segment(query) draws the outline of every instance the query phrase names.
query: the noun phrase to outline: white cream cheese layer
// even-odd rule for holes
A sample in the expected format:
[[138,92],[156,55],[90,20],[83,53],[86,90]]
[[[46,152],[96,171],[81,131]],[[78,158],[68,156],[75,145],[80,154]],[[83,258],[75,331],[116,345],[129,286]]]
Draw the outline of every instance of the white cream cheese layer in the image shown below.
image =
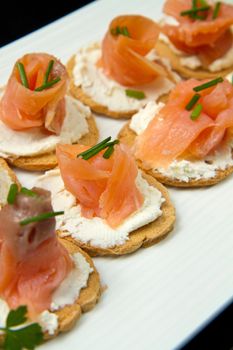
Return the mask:
[[233,83],[233,70],[231,73],[226,76],[226,79],[231,83]]
[[[106,76],[101,68],[97,68],[96,64],[101,57],[101,49],[99,43],[95,43],[87,47],[80,49],[76,55],[75,60],[75,65],[73,69],[73,73],[75,85],[82,88],[83,92],[92,98],[96,102],[106,107],[111,111],[128,112],[137,110],[143,106],[149,101],[156,100],[161,96],[169,92],[174,87],[174,83],[169,80],[169,79],[161,77],[157,78],[154,82],[140,87],[133,87],[133,90],[139,90],[145,92],[146,98],[139,100],[126,96],[125,90],[128,88],[123,86]],[[148,55],[148,59],[153,60],[158,59],[158,57],[153,49]],[[176,80],[176,75],[174,75],[174,79]]]
[[[55,333],[58,327],[58,318],[56,314],[51,312],[59,309],[65,307],[63,306],[74,304],[78,297],[80,293],[81,289],[86,287],[88,282],[89,276],[93,271],[93,269],[86,260],[84,256],[80,253],[75,253],[70,256],[74,262],[75,267],[69,274],[54,293],[52,297],[52,301],[51,305],[50,310],[46,310],[41,313],[35,321],[41,325],[43,331],[46,332],[47,331],[51,336]],[[10,310],[6,302],[2,299],[0,299],[0,327],[4,327],[6,323],[6,319],[8,314]]]
[[1,183],[0,190],[0,208],[7,203],[7,198],[10,186],[13,182],[6,169],[2,168],[0,168],[0,185]]
[[71,235],[73,238],[96,247],[106,248],[124,244],[127,239],[128,241],[129,233],[155,220],[162,215],[161,206],[164,200],[160,192],[154,187],[149,185],[146,180],[143,179],[141,173],[139,172],[136,182],[139,189],[144,197],[144,202],[141,208],[130,216],[119,226],[115,229],[111,228],[103,219],[96,217],[89,219],[86,218],[81,215],[81,206],[76,204],[76,199],[72,194],[65,190],[64,184],[58,169],[46,172],[46,174],[38,178],[35,185],[47,189],[51,191],[52,195],[52,204],[55,211],[60,210],[64,210],[65,212],[63,216],[57,217],[57,228],[62,232],[62,236]]
[[0,120],[0,156],[4,158],[16,158],[22,156],[32,156],[46,153],[54,151],[57,143],[67,143],[69,144],[77,142],[80,138],[88,132],[88,124],[86,119],[90,116],[90,109],[75,99],[69,96],[66,96],[66,116],[63,123],[60,135],[49,135],[44,133],[37,128],[24,131],[15,131],[9,128]]
[[[207,179],[211,178],[215,176],[217,170],[224,170],[229,167],[233,165],[232,152],[232,145],[229,145],[220,151],[215,151],[215,153],[206,157],[204,160],[188,161],[190,160],[174,160],[166,169],[161,167],[153,170],[158,171],[162,174],[172,179],[188,182],[192,179],[198,180],[199,179]],[[136,114],[132,118],[130,124],[130,128],[139,136],[147,127],[150,121],[155,117],[160,118],[159,112],[164,104],[160,103],[151,102],[143,108]]]
[[[180,57],[180,63],[184,66],[186,67],[194,70],[202,67],[202,63],[198,56],[194,55],[190,55],[183,52],[177,49],[165,34],[161,33],[160,34],[158,39],[168,45],[171,50],[178,56]],[[226,53],[223,57],[217,59],[210,64],[207,69],[211,72],[217,72],[230,67],[233,65],[233,45]],[[164,23],[166,22],[166,18],[163,22]],[[172,23],[167,23],[170,24]]]

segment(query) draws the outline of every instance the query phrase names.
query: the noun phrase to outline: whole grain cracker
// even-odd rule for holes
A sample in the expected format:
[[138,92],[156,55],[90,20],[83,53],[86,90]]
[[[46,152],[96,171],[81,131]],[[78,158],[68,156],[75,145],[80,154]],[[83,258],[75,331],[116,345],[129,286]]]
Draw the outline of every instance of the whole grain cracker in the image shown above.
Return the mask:
[[[138,110],[124,111],[125,112],[119,111],[115,111],[111,110],[106,106],[102,105],[99,103],[95,101],[83,91],[81,87],[75,85],[73,74],[73,69],[75,65],[75,59],[76,61],[75,55],[73,55],[68,62],[66,67],[71,79],[70,82],[70,93],[73,97],[77,99],[86,105],[91,108],[92,111],[98,114],[106,116],[115,119],[128,119],[132,117]],[[167,101],[168,95],[169,94],[165,94],[158,99],[158,101],[165,102]]]
[[[53,152],[47,153],[39,155],[22,157],[14,158],[7,158],[7,162],[12,165],[19,168],[32,171],[42,171],[49,170],[57,166],[57,160],[56,156],[55,151]],[[78,143],[85,145],[91,146],[95,144],[98,140],[99,134],[94,117],[91,115],[87,120],[89,132],[81,137]]]
[[19,182],[14,172],[8,165],[5,159],[1,158],[0,159],[0,169],[5,169],[7,172],[12,181],[12,182],[17,184],[19,188],[21,187]]
[[211,79],[216,78],[220,76],[224,77],[233,71],[233,64],[230,68],[224,69],[220,71],[215,72],[211,72],[203,68],[191,69],[182,65],[181,61],[181,57],[175,54],[169,46],[165,43],[158,40],[157,44],[156,45],[156,50],[159,56],[163,58],[167,58],[168,59],[170,63],[172,68],[185,78],[193,78],[201,80],[204,79]]
[[152,222],[134,231],[129,234],[129,238],[124,244],[109,248],[105,248],[95,247],[87,243],[84,243],[69,236],[65,237],[68,241],[76,244],[86,251],[92,256],[102,256],[106,255],[111,256],[115,256],[127,254],[132,253],[142,247],[147,247],[151,246],[165,238],[173,228],[175,220],[175,210],[169,196],[167,189],[154,178],[147,174],[143,173],[143,178],[145,178],[148,183],[158,189],[162,194],[166,201],[162,205],[162,215]]
[[[70,254],[78,253],[82,254],[93,269],[93,272],[89,276],[86,288],[81,289],[79,296],[74,304],[66,306],[59,310],[54,312],[58,318],[58,327],[54,334],[50,336],[47,331],[44,334],[44,340],[48,340],[56,337],[60,333],[66,332],[70,330],[74,327],[76,323],[83,313],[87,312],[94,308],[100,297],[101,293],[101,288],[99,275],[95,267],[91,258],[81,249],[76,245],[64,239],[59,238],[59,240],[64,246]],[[4,341],[4,335],[0,335],[0,346]]]
[[[143,162],[137,159],[138,166],[142,169],[148,174],[152,176],[162,183],[169,186],[178,187],[187,187],[185,188],[194,187],[204,187],[213,185],[223,180],[230,175],[233,171],[233,166],[229,166],[226,170],[216,170],[216,174],[214,177],[207,179],[192,179],[187,182],[174,179],[168,177],[162,174],[158,171],[145,169],[143,166]],[[127,123],[121,130],[118,135],[119,140],[130,147],[134,146],[135,139],[137,135],[130,127],[130,123]]]

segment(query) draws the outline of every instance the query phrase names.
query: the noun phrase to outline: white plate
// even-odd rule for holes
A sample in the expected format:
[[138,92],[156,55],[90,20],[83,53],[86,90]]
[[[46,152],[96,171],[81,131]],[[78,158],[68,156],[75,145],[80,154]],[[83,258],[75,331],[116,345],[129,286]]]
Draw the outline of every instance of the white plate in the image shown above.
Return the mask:
[[[177,210],[177,224],[172,234],[162,242],[148,249],[143,249],[132,255],[116,259],[106,258],[95,258],[95,263],[101,275],[101,280],[109,286],[96,308],[83,316],[78,324],[71,332],[43,345],[41,349],[50,349],[107,350],[111,349],[130,350],[145,350],[158,349],[163,350],[175,348],[192,334],[225,305],[230,302],[233,292],[233,222],[232,218],[233,198],[233,176],[213,188],[190,190],[169,190]],[[89,42],[102,38],[111,19],[118,14],[138,13],[158,19],[161,14],[162,0],[99,0],[51,24],[32,34],[5,47],[0,50],[0,85],[5,83],[15,60],[27,52],[42,51],[54,54],[65,62],[79,47]],[[102,137],[111,135],[115,137],[124,122],[98,117],[97,121]],[[23,172],[17,172],[23,184],[29,187],[34,175]]]

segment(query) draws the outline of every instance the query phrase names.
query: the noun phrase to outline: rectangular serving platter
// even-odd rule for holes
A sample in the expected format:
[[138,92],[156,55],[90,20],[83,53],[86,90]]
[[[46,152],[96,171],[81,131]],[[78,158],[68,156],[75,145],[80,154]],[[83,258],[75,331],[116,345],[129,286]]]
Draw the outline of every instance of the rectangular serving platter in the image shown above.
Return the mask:
[[[170,195],[176,207],[177,221],[174,231],[162,242],[150,248],[140,250],[133,255],[117,258],[95,258],[94,261],[100,273],[102,283],[108,287],[95,309],[83,316],[72,331],[41,346],[42,350],[88,349],[101,350],[118,349],[122,350],[173,349],[178,347],[201,328],[225,306],[231,302],[233,293],[233,222],[232,218],[233,198],[233,176],[214,187],[190,190],[170,189]],[[160,18],[163,0],[99,0],[23,38],[0,49],[0,85],[4,85],[16,59],[28,52],[47,52],[55,55],[65,62],[79,47],[102,38],[111,19],[119,14],[143,14],[156,20]],[[117,121],[98,116],[96,120],[100,131],[100,138],[111,136],[115,137],[125,121]],[[28,173],[16,170],[22,185],[30,186],[37,174]]]

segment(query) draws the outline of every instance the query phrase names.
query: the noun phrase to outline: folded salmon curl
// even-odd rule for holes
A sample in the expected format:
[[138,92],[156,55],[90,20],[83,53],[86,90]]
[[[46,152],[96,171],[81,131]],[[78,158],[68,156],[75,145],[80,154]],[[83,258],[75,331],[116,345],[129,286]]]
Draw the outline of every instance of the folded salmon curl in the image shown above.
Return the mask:
[[[210,83],[208,80],[200,81],[193,79],[181,82],[176,87],[170,95],[167,103],[153,119],[148,125],[145,131],[137,137],[135,147],[135,154],[136,158],[141,160],[146,167],[151,168],[168,167],[174,160],[181,159],[203,159],[217,150],[221,150],[229,141],[229,135],[232,135],[233,121],[233,86],[226,80],[220,78],[215,80],[220,82],[213,86],[201,90],[196,93],[194,89]],[[197,103],[193,105],[192,110],[188,106],[195,94],[199,94],[199,99]],[[199,108],[199,112],[193,114],[195,107]]]
[[159,26],[152,20],[143,16],[135,15],[126,15],[117,17],[112,21],[104,38],[102,44],[102,53],[101,64],[106,74],[119,83],[126,86],[139,86],[153,81],[157,76],[166,76],[168,75],[166,70],[161,63],[153,62],[149,60],[146,56],[155,46],[160,32]]
[[112,154],[106,158],[106,148],[88,159],[83,159],[81,154],[90,148],[82,145],[58,145],[56,152],[61,173],[66,189],[76,197],[78,203],[81,207],[81,212],[84,217],[91,218],[96,216],[106,220],[110,227],[115,227],[119,225],[130,215],[136,211],[142,206],[144,199],[135,182],[137,177],[138,171],[135,161],[128,148],[121,144],[114,144],[114,150],[109,149]]
[[50,308],[53,293],[61,284],[73,267],[73,263],[67,251],[57,239],[55,231],[55,218],[52,217],[43,221],[33,222],[23,225],[22,222],[26,219],[46,213],[52,213],[51,199],[50,192],[37,188],[33,188],[33,195],[29,195],[21,193],[18,194],[13,204],[8,204],[1,209],[0,214],[0,267],[1,271],[0,278],[0,297],[4,299],[12,309],[22,305],[27,305],[29,316],[33,318],[43,311]]
[[[233,45],[233,35],[230,29],[233,22],[233,5],[227,4],[221,2],[220,5],[212,1],[203,1],[197,0],[195,7],[193,0],[167,0],[164,5],[163,9],[164,13],[175,18],[179,23],[179,25],[174,25],[166,24],[162,27],[162,31],[166,34],[175,47],[184,52],[190,54],[197,54],[201,60],[204,67],[209,65],[215,60],[223,56]],[[196,8],[203,9],[200,11],[189,13]]]
[[[30,129],[37,127],[42,127],[53,133],[59,134],[61,129],[65,114],[65,101],[64,97],[68,87],[68,75],[64,66],[60,61],[53,56],[43,53],[27,54],[18,60],[15,64],[0,102],[0,119],[10,128],[17,131]],[[22,70],[24,70],[24,74],[22,79]]]

